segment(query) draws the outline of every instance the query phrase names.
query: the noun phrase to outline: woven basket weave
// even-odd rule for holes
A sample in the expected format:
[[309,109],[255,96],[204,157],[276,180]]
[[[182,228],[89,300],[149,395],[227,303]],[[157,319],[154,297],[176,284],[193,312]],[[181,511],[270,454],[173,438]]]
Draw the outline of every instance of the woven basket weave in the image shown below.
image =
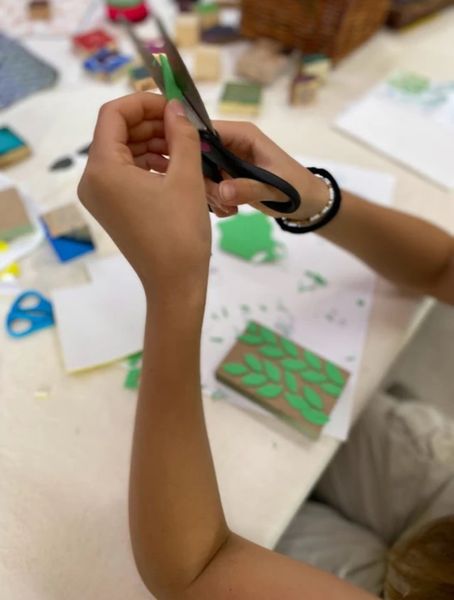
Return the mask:
[[450,5],[454,4],[454,0],[393,0],[391,3],[391,9],[388,17],[387,24],[391,27],[397,29],[404,27],[415,22],[420,19],[430,15]]
[[385,21],[390,5],[390,0],[242,0],[242,32],[247,38],[268,37],[279,41],[287,47],[299,49],[307,53],[323,53],[337,61],[359,46],[375,33]]

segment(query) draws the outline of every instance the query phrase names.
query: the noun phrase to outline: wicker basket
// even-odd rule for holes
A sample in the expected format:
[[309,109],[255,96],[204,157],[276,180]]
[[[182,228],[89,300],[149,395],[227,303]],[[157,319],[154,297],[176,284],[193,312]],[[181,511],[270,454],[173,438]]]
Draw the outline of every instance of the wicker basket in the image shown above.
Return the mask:
[[288,48],[297,48],[307,53],[323,53],[337,61],[359,46],[375,33],[385,21],[390,5],[390,0],[243,0],[242,31],[243,35],[253,38],[266,37],[278,40]]
[[450,5],[454,4],[454,0],[392,0],[391,7],[388,17],[387,24],[392,28],[399,29],[415,22],[420,19],[430,15]]

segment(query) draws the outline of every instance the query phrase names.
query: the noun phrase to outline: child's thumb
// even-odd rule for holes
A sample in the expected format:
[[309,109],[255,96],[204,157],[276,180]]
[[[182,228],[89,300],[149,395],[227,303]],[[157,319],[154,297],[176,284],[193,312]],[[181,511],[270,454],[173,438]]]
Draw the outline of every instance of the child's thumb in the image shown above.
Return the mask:
[[170,176],[173,172],[180,177],[188,177],[201,176],[201,145],[199,135],[195,128],[187,118],[182,104],[177,100],[172,100],[166,105],[165,116],[165,131],[169,149],[170,159],[168,173]]

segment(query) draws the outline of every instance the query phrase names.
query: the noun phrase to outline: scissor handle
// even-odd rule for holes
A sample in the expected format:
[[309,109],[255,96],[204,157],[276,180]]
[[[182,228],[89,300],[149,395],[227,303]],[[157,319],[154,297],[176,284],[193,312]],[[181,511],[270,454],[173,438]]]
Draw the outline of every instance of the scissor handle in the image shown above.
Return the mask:
[[[6,328],[10,336],[18,338],[27,336],[36,331],[51,326],[54,322],[53,311],[51,303],[43,296],[40,293],[33,290],[29,290],[17,297],[12,307],[7,316],[6,323]],[[17,329],[18,322],[23,324],[21,328]],[[33,305],[29,305],[29,300],[33,300]]]
[[276,175],[268,171],[241,159],[226,148],[222,143],[220,138],[209,131],[201,131],[200,134],[202,145],[203,167],[204,175],[216,183],[220,183],[223,179],[220,171],[224,171],[234,178],[246,178],[255,180],[275,188],[287,196],[287,202],[267,201],[261,202],[264,206],[280,213],[289,214],[295,212],[301,206],[301,198],[297,190],[288,182]]

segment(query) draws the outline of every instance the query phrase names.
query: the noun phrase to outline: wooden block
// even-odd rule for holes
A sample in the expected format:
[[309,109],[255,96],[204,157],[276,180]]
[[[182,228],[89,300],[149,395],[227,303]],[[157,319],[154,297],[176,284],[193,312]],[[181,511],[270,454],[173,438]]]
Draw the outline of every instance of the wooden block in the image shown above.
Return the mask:
[[77,35],[72,38],[73,46],[74,50],[79,54],[87,57],[97,52],[103,48],[106,48],[113,51],[116,50],[117,45],[115,39],[107,32],[101,29],[96,29]]
[[118,52],[103,48],[95,54],[86,59],[83,64],[85,71],[89,74],[99,79],[112,82],[118,79],[126,73],[130,67],[131,59],[130,57],[120,54]]
[[299,75],[292,81],[290,92],[290,104],[295,106],[308,104],[314,101],[317,95],[320,85],[320,80],[318,77],[307,75]]
[[11,241],[21,235],[33,232],[33,226],[28,216],[21,197],[15,188],[9,188],[4,190],[0,191],[0,239],[7,242]]
[[259,84],[236,82],[231,82],[226,84],[221,98],[219,107],[222,112],[231,114],[233,113],[249,116],[254,116],[259,113],[262,97],[262,88]]
[[28,11],[30,19],[35,20],[47,20],[51,19],[52,15],[52,9],[51,4],[49,0],[31,0],[28,5]]
[[214,27],[219,25],[219,21],[220,13],[219,7],[216,3],[212,2],[203,2],[203,1],[196,4],[195,11],[199,18],[200,26],[202,30],[206,30]]
[[14,131],[7,127],[0,127],[0,167],[12,165],[28,157],[31,153],[30,149],[26,144]]
[[200,45],[196,50],[194,58],[194,76],[196,80],[207,81],[216,81],[220,79],[222,67],[221,60],[222,60],[220,47],[208,45]]
[[325,83],[327,79],[332,68],[332,62],[326,55],[322,54],[311,54],[303,57],[302,64],[302,74],[314,76],[319,78],[322,83]]
[[328,421],[338,399],[342,394],[348,382],[350,375],[346,370],[256,322],[250,322],[244,332],[216,370],[216,376],[219,380],[278,416],[310,437],[316,439],[320,434],[323,427]]
[[175,41],[178,46],[183,47],[191,47],[198,44],[200,37],[200,25],[198,15],[183,13],[177,16],[175,26]]
[[53,238],[67,237],[73,239],[91,241],[91,236],[88,226],[76,204],[70,203],[53,210],[42,216],[50,235]]
[[151,76],[148,69],[143,65],[139,65],[141,66],[136,66],[129,69],[129,77],[131,86],[137,91],[145,91],[153,89],[157,87],[155,81]]

